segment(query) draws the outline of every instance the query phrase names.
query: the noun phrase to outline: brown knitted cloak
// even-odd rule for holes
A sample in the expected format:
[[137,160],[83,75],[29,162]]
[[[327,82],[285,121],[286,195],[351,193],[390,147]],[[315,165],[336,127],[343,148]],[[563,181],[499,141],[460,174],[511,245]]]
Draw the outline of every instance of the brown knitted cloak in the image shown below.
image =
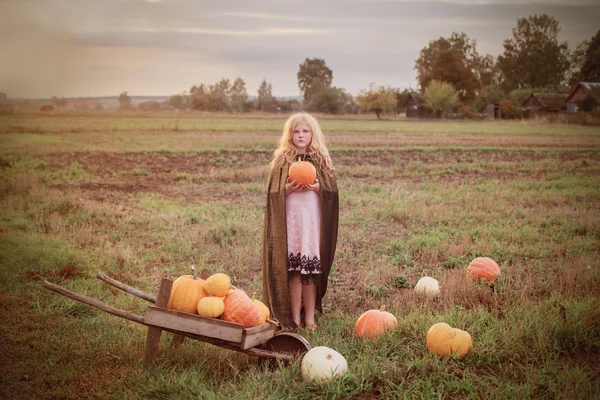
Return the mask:
[[[285,199],[285,187],[288,177],[289,164],[285,163],[280,167],[274,167],[269,172],[264,224],[263,253],[263,301],[269,308],[273,317],[277,319],[285,327],[291,326],[292,320],[290,304],[287,269],[288,265]],[[316,309],[322,312],[322,299],[327,289],[328,277],[335,254],[338,229],[339,205],[338,190],[335,178],[324,173],[315,165],[320,186],[321,224],[320,255],[322,273],[317,283],[317,290]]]

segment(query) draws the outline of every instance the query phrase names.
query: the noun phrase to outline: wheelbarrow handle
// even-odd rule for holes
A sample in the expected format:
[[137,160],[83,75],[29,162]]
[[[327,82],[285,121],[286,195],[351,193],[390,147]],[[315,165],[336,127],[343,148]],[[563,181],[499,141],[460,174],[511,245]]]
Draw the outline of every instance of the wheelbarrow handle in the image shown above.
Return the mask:
[[108,313],[148,326],[151,326],[145,322],[143,317],[111,306],[93,298],[72,292],[58,285],[45,281],[43,283],[43,287],[47,289],[77,301],[90,305]]
[[156,296],[151,295],[142,291],[125,284],[119,281],[109,277],[102,273],[98,273],[96,277],[112,286],[143,299],[151,303],[156,303]]

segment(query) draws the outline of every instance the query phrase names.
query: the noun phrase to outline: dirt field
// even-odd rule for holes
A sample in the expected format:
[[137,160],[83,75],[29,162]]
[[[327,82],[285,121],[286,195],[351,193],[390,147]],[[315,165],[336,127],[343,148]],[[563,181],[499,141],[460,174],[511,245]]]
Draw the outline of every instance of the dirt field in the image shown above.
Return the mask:
[[[190,264],[230,274],[235,285],[260,296],[263,222],[267,167],[279,135],[280,117],[160,116],[34,116],[19,115],[0,121],[0,356],[0,397],[10,399],[147,398],[158,399],[225,398],[347,399],[422,398],[596,398],[600,392],[600,269],[600,132],[593,129],[546,124],[377,121],[370,119],[323,119],[340,189],[340,227],[337,252],[318,333],[302,332],[313,345],[327,345],[346,355],[352,374],[334,386],[309,385],[299,378],[299,364],[271,373],[260,369],[253,358],[204,344],[188,343],[178,350],[163,344],[156,366],[141,367],[146,329],[41,289],[41,281],[48,280],[140,315],[148,305],[103,285],[94,276],[100,271],[147,292],[155,293],[161,278],[188,274]],[[471,333],[475,349],[466,360],[441,359],[428,353],[423,337],[431,325],[442,320]],[[385,305],[398,318],[399,328],[377,341],[365,342],[355,339],[352,326],[363,311]],[[476,256],[493,257],[503,273],[493,287],[466,280],[465,267]],[[429,300],[413,293],[414,283],[425,274],[440,280],[442,294]]]

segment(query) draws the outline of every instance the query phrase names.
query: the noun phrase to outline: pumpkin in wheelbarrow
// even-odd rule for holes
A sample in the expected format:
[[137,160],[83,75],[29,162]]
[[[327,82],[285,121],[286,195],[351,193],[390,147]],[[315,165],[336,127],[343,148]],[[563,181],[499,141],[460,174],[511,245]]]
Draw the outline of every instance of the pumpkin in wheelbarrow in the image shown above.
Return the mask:
[[219,297],[223,297],[227,295],[230,290],[231,286],[231,280],[229,276],[223,273],[217,273],[208,277],[206,280],[205,290],[208,294]]
[[227,294],[224,299],[224,310],[221,316],[222,319],[229,322],[240,324],[247,328],[259,325],[261,315],[259,309],[245,292],[239,289],[236,289]]
[[167,308],[174,310],[188,313],[197,314],[198,303],[203,298],[208,296],[204,289],[206,282],[202,279],[198,278],[195,270],[192,266],[193,275],[183,275],[176,279],[173,283]]
[[201,299],[198,304],[197,309],[199,315],[210,318],[217,318],[221,316],[224,311],[224,303],[223,298],[219,297],[212,296],[208,296]]
[[268,307],[262,302],[258,300],[253,297],[252,301],[254,304],[258,309],[260,313],[260,317],[259,324],[264,324],[270,317],[270,311]]

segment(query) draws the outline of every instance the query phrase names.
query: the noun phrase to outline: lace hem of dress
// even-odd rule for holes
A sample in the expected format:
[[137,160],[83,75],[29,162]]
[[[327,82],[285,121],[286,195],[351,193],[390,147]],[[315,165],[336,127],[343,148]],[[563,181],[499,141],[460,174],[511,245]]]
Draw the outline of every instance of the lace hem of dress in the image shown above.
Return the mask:
[[288,276],[293,277],[299,277],[300,280],[302,285],[317,285],[319,274],[302,274],[298,271],[288,271]]
[[300,252],[295,255],[291,252],[288,256],[288,272],[292,275],[299,275],[301,280],[302,284],[311,284],[315,282],[316,275],[321,274],[321,264],[320,260],[316,255],[311,258],[306,255],[302,255]]

